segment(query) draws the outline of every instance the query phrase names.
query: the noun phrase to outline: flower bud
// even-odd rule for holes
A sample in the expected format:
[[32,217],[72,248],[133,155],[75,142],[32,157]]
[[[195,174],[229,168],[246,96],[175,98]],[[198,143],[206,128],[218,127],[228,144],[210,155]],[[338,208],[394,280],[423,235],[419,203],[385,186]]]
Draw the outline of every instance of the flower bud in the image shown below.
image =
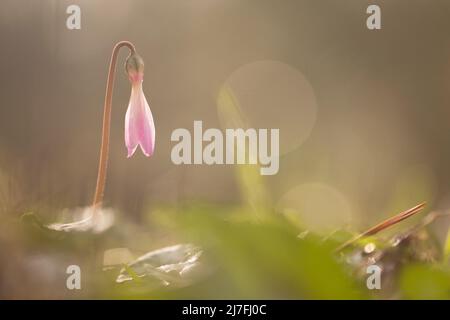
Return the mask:
[[143,59],[136,53],[132,53],[127,59],[125,64],[125,68],[131,82],[133,83],[139,81],[137,82],[142,82],[143,79],[144,65]]
[[132,85],[132,89],[129,103],[125,118],[125,142],[128,152],[128,157],[131,157],[139,145],[145,156],[149,157],[153,154],[155,145],[155,128],[151,111],[143,91],[142,86],[144,67],[144,63],[141,57],[135,53],[133,53],[128,58],[125,65],[128,76]]

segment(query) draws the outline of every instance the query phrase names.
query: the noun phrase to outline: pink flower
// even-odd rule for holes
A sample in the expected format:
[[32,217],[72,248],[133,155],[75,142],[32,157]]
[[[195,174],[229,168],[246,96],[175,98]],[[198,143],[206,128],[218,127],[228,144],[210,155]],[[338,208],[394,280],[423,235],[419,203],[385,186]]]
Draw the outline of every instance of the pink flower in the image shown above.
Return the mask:
[[125,119],[125,143],[128,150],[128,157],[131,157],[139,145],[144,155],[148,157],[153,154],[155,145],[155,128],[151,111],[142,89],[143,75],[143,71],[144,65],[142,60],[137,54],[133,54],[128,59],[126,63],[126,68],[132,87],[130,99]]

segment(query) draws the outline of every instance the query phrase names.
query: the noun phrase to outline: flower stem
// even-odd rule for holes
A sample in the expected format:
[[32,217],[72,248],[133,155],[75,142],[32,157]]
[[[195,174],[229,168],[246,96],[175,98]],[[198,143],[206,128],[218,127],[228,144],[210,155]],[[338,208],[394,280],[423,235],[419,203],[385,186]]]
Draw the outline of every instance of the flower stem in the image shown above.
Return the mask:
[[109,148],[110,132],[112,101],[112,95],[114,83],[118,52],[124,46],[130,48],[131,54],[135,53],[135,47],[130,41],[120,41],[114,46],[111,57],[108,74],[104,106],[103,120],[102,137],[100,151],[100,155],[97,180],[96,188],[92,206],[95,208],[102,204],[106,180],[108,162]]

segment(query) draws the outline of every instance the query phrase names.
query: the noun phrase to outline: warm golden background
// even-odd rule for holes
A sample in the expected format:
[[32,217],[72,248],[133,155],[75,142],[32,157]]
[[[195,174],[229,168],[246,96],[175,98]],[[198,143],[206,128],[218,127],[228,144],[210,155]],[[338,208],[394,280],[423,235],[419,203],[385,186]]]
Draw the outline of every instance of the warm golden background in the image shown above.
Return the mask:
[[[144,88],[154,116],[157,135],[155,156],[148,159],[139,154],[127,160],[123,138],[124,116],[131,89],[121,66],[127,53],[121,52],[113,104],[111,157],[105,199],[106,205],[117,209],[139,223],[142,210],[164,203],[174,205],[193,200],[221,203],[237,203],[240,197],[232,166],[175,166],[170,162],[170,132],[179,127],[192,128],[193,120],[203,120],[205,127],[220,127],[217,111],[217,97],[221,87],[226,84],[233,90],[249,122],[255,127],[280,128],[282,153],[278,175],[265,178],[273,201],[279,205],[315,213],[313,217],[304,217],[305,221],[366,227],[384,217],[425,200],[433,207],[445,207],[449,204],[450,158],[450,18],[450,2],[443,0],[424,1],[420,0],[374,1],[350,0],[269,1],[214,0],[121,1],[117,0],[73,1],[49,0],[44,1],[2,0],[0,14],[0,214],[18,215],[31,209],[48,216],[60,209],[89,205],[94,191],[100,139],[102,110],[107,69],[112,47],[118,40],[133,41],[146,63]],[[368,31],[365,25],[368,4],[379,4],[382,9],[382,31]],[[79,4],[82,11],[82,29],[71,31],[65,28],[66,9],[69,4]]]

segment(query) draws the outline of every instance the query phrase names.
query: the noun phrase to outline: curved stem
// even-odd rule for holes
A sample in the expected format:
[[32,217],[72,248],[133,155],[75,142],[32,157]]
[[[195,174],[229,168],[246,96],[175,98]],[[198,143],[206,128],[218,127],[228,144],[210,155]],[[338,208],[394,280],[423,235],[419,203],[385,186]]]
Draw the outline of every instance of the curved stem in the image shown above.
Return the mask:
[[93,204],[92,204],[94,208],[102,204],[105,186],[107,170],[109,150],[110,129],[111,117],[112,96],[118,52],[124,46],[130,49],[131,53],[135,53],[135,47],[130,41],[120,41],[114,46],[111,57],[108,74],[104,106],[103,121],[102,136],[97,181]]

